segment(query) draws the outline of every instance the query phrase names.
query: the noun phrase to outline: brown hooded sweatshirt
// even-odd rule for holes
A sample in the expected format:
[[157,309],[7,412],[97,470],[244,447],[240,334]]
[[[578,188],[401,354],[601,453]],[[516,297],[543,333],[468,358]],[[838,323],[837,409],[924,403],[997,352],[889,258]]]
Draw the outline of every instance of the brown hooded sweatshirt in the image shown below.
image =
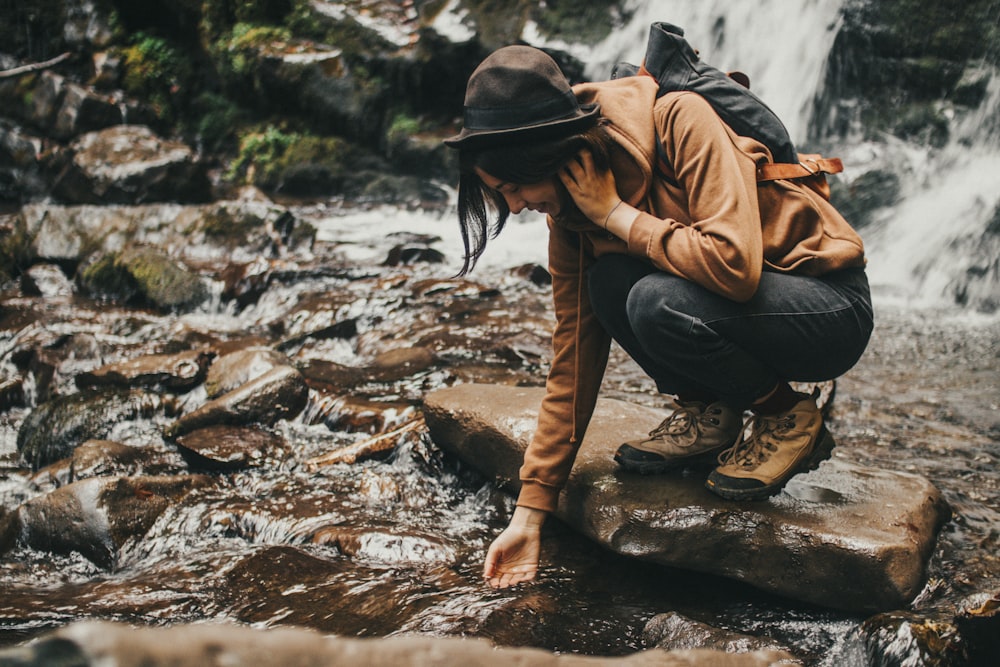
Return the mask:
[[[556,322],[553,337],[553,358],[536,430],[520,470],[521,489],[517,505],[553,512],[591,418],[608,359],[610,339],[592,312],[584,276],[587,267],[604,254],[617,253],[646,258],[657,269],[686,278],[734,301],[746,301],[754,295],[763,269],[814,276],[865,264],[862,240],[829,202],[802,184],[786,180],[757,184],[756,166],[772,160],[767,148],[755,140],[734,134],[702,97],[690,92],[669,93],[657,99],[657,84],[652,78],[639,76],[605,82],[582,84],[573,88],[581,104],[599,102],[606,127],[618,147],[611,157],[619,197],[641,211],[632,226],[627,242],[611,235],[577,212],[549,221],[549,258]],[[670,183],[655,172],[657,130],[677,182]]]

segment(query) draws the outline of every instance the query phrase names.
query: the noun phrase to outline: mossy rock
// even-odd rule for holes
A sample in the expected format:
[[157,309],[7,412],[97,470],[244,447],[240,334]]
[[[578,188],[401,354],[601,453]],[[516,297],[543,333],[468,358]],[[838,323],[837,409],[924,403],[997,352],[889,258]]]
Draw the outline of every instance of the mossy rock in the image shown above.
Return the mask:
[[124,251],[103,256],[84,268],[80,273],[80,286],[92,296],[107,298],[124,302],[143,302],[162,310],[187,310],[203,303],[208,296],[207,287],[198,276],[159,250],[151,248],[131,248]]

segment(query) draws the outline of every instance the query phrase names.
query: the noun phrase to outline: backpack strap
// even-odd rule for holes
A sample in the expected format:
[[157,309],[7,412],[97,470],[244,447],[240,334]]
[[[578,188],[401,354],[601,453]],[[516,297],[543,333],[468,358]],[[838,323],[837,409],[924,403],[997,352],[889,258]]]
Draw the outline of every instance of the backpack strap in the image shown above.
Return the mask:
[[799,154],[800,161],[796,163],[766,163],[759,166],[757,170],[757,178],[758,182],[770,181],[774,180],[803,178],[820,174],[835,174],[843,171],[843,165],[840,158],[823,158],[819,155],[807,154]]

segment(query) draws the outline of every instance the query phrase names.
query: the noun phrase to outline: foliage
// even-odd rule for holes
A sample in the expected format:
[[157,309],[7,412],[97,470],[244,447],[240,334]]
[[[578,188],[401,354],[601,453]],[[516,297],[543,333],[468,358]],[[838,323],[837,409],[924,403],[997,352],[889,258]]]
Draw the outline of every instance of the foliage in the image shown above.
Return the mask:
[[420,120],[404,113],[398,113],[393,119],[386,133],[386,142],[390,146],[407,139],[420,132],[421,128]]
[[272,44],[289,42],[292,38],[291,32],[287,29],[281,27],[256,25],[245,23],[238,23],[233,28],[231,32],[227,34],[221,44],[221,51],[225,54],[232,69],[237,75],[246,76],[252,74],[257,55],[262,48]]
[[343,176],[355,150],[346,140],[336,137],[324,137],[296,132],[286,132],[272,125],[260,131],[250,133],[241,138],[239,154],[227,171],[227,179],[254,184],[265,189],[272,190],[280,188],[288,171],[293,168],[309,165],[322,169],[331,180]]
[[591,0],[583,4],[577,0],[547,0],[531,7],[530,14],[542,33],[551,38],[561,39],[574,43],[592,44],[605,39],[616,26],[621,26],[628,20],[623,0]]
[[313,9],[309,0],[294,0],[294,7],[283,23],[296,37],[334,45],[348,55],[386,53],[393,51],[395,47],[376,32],[366,27],[349,17],[335,20],[324,16]]
[[138,33],[132,44],[123,50],[124,68],[123,85],[126,91],[132,95],[147,99],[156,107],[161,118],[168,120],[175,119],[186,95],[194,69],[192,61],[182,49],[177,48],[165,39],[143,33]]
[[237,145],[237,134],[241,126],[248,121],[249,113],[230,99],[218,93],[210,92],[203,92],[192,102],[189,129],[202,149],[212,152],[228,149]]

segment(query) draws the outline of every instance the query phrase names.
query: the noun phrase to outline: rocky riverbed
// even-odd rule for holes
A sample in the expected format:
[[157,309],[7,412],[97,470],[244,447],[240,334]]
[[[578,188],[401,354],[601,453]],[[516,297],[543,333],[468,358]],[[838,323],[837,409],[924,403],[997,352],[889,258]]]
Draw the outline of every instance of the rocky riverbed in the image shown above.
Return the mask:
[[[498,644],[618,656],[650,646],[724,646],[733,633],[756,638],[753,647],[783,647],[807,664],[878,663],[915,655],[960,656],[969,646],[982,651],[981,627],[991,629],[1000,581],[998,562],[998,332],[997,319],[954,311],[924,312],[881,298],[875,336],[867,356],[837,384],[830,415],[843,461],[922,475],[937,487],[953,510],[931,558],[926,584],[912,604],[874,616],[810,607],[733,581],[614,556],[556,521],[548,525],[540,582],[500,593],[485,588],[478,575],[484,551],[511,511],[511,497],[436,446],[421,421],[423,397],[433,389],[470,382],[540,386],[547,366],[550,313],[547,274],[538,264],[503,262],[533,256],[525,243],[543,244],[541,220],[516,221],[493,261],[466,281],[453,279],[456,256],[450,213],[279,204],[249,193],[225,205],[143,208],[144,228],[122,223],[129,246],[155,248],[202,289],[201,301],[183,306],[157,303],[151,277],[120,262],[109,275],[130,277],[128,298],[90,287],[52,262],[4,290],[0,322],[4,375],[0,441],[4,521],[0,615],[6,645],[87,617],[156,625],[211,619],[271,626],[302,626],[343,636],[384,636],[407,633],[484,637]],[[653,408],[666,402],[617,349],[604,395]],[[85,228],[90,215],[129,220],[130,207],[49,209],[34,238],[37,245]],[[236,222],[252,214],[258,225],[232,225],[240,241],[219,233],[172,246],[177,224],[190,231],[224,209]]]

